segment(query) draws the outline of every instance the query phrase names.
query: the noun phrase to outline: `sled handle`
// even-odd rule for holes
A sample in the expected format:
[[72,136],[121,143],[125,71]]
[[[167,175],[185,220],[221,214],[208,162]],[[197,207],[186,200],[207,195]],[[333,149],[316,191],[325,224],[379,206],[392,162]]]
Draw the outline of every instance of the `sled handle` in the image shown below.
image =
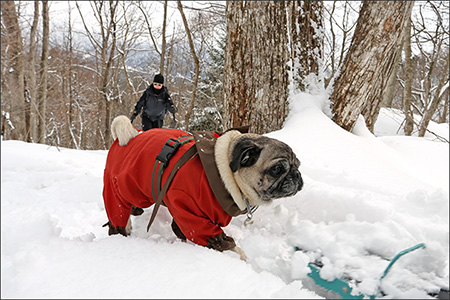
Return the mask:
[[419,244],[404,250],[398,253],[391,261],[385,270],[383,274],[380,279],[381,280],[387,275],[392,266],[400,257],[404,255],[420,248],[425,248],[425,244],[423,243],[419,243]]

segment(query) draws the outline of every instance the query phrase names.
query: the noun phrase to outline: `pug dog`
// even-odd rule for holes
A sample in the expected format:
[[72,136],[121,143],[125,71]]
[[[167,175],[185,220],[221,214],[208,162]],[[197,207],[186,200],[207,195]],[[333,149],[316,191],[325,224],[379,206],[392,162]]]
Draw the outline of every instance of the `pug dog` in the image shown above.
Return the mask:
[[275,139],[251,133],[247,133],[243,134],[236,130],[231,130],[218,138],[215,147],[215,158],[219,172],[224,183],[236,203],[242,210],[246,208],[244,199],[248,199],[250,206],[258,206],[264,204],[269,204],[275,199],[292,196],[302,189],[303,183],[301,175],[299,171],[300,162],[292,150],[287,144]]
[[249,214],[256,206],[269,204],[275,199],[293,196],[302,189],[303,181],[299,170],[300,162],[291,148],[287,144],[275,139],[251,133],[241,129],[231,129],[222,134],[210,131],[188,133],[178,129],[153,129],[143,132],[134,128],[127,116],[117,116],[112,123],[112,134],[115,140],[108,152],[104,175],[103,197],[108,218],[109,234],[118,234],[129,235],[131,231],[130,213],[137,216],[136,209],[150,207],[156,200],[151,189],[151,179],[154,175],[158,156],[167,143],[172,144],[173,139],[182,140],[188,137],[189,141],[179,147],[168,162],[160,181],[163,186],[175,164],[189,149],[194,148],[195,154],[179,167],[163,197],[163,203],[168,209],[173,218],[171,226],[174,233],[179,239],[220,251],[231,250],[240,254],[242,260],[246,260],[245,254],[236,244],[233,238],[226,235],[222,229],[228,225],[233,217],[244,214]]

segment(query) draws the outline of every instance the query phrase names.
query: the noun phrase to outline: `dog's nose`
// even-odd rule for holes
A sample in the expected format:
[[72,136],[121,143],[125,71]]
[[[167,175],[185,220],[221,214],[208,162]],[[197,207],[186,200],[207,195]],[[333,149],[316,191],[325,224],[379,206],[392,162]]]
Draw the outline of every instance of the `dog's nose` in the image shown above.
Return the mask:
[[297,191],[300,191],[302,189],[303,185],[303,180],[300,178]]
[[303,181],[301,175],[301,173],[297,170],[299,169],[292,168],[290,171],[290,175],[292,179],[292,181],[296,183],[297,185],[297,192],[301,190],[303,186]]

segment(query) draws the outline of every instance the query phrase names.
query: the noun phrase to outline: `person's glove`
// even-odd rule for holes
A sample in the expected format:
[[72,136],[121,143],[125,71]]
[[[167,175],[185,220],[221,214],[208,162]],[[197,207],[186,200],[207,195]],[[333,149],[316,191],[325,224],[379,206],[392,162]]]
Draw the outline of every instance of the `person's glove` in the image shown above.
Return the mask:
[[178,110],[176,106],[174,105],[169,107],[169,112],[172,112],[170,113],[175,114]]
[[136,118],[137,114],[133,113],[130,118],[131,123],[133,123],[134,119]]

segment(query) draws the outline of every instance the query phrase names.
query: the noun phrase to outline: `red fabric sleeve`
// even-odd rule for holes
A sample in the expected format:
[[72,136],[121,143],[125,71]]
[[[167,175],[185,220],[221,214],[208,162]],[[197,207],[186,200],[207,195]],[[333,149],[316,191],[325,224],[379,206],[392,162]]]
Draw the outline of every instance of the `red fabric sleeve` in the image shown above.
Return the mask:
[[169,189],[166,195],[170,202],[170,205],[167,205],[168,208],[175,221],[187,239],[197,244],[204,246],[208,244],[207,240],[224,232],[219,225],[212,222],[209,217],[204,214],[196,204],[196,201],[187,194],[183,190]]

